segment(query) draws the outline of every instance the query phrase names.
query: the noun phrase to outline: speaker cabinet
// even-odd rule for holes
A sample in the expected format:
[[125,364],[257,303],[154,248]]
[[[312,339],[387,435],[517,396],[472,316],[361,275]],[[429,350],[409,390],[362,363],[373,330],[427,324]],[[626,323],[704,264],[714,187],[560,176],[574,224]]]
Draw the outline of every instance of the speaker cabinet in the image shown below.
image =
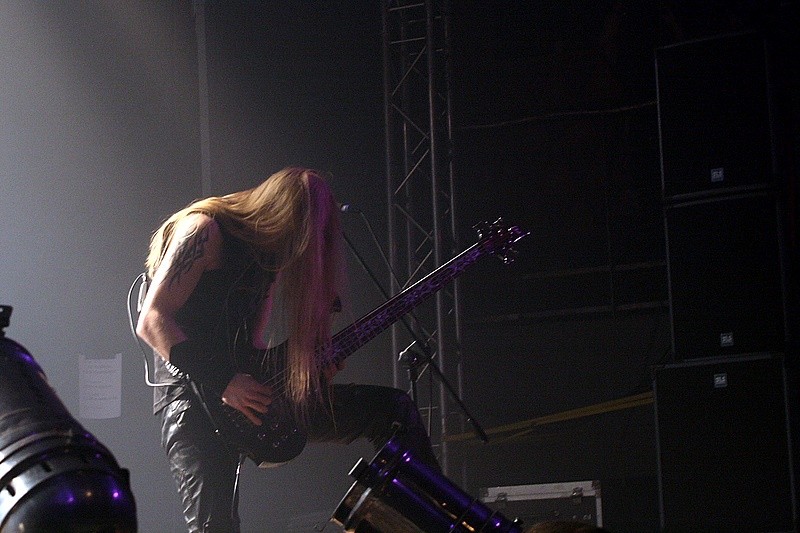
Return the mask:
[[669,282],[674,354],[677,360],[761,352],[781,352],[785,349],[784,300],[776,201],[771,194],[764,194],[711,200],[668,208],[666,214]]
[[685,364],[667,365],[654,369],[654,384],[659,470],[659,489],[662,531],[794,531],[795,510],[790,445],[788,430],[785,373],[781,357],[725,358]]
[[663,194],[665,198],[773,182],[773,157],[769,108],[767,66],[764,41],[759,35],[747,33],[683,43],[656,49],[656,65],[660,140],[661,144]]

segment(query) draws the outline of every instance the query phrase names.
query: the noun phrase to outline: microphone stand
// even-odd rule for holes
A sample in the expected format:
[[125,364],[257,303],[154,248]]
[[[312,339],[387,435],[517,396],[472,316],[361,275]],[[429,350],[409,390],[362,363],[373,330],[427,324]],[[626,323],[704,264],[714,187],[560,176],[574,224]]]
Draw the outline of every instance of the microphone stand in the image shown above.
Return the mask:
[[[468,409],[437,365],[433,363],[431,354],[427,342],[422,341],[404,317],[400,317],[400,321],[413,339],[411,344],[399,354],[399,360],[404,362],[407,366],[412,389],[412,399],[417,403],[417,381],[419,377],[418,369],[420,365],[427,363],[433,374],[437,376],[440,381],[461,410],[478,438],[485,443],[489,442],[488,437],[480,425],[471,414]],[[344,240],[362,268],[371,279],[386,300],[391,299],[380,282],[347,235],[342,231]],[[414,345],[418,345],[424,354],[412,349]],[[363,213],[359,212],[363,217]]]
[[[473,417],[466,406],[438,367],[433,363],[431,354],[427,345],[423,345],[424,354],[412,349],[417,340],[416,338],[400,355],[409,367],[409,373],[412,379],[418,379],[416,368],[422,364],[427,363],[430,370],[437,376],[464,414],[465,418],[471,425],[476,436],[486,444],[488,441],[488,436],[477,421]],[[415,387],[414,381],[412,381],[412,391]]]
[[404,363],[407,369],[409,379],[411,386],[411,396],[416,404],[418,397],[417,382],[420,376],[419,375],[418,368],[420,364],[420,357],[418,357],[418,352],[411,350],[412,346],[417,343],[416,337],[410,345],[399,353],[398,360]]

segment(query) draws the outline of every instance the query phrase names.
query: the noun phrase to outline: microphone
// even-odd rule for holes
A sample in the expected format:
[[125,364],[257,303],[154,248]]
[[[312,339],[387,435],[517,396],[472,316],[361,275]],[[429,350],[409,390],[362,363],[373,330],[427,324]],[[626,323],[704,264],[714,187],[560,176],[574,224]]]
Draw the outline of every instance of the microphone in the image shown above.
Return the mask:
[[337,205],[340,212],[345,213],[352,213],[359,214],[363,212],[357,207],[351,204],[344,203],[338,203]]

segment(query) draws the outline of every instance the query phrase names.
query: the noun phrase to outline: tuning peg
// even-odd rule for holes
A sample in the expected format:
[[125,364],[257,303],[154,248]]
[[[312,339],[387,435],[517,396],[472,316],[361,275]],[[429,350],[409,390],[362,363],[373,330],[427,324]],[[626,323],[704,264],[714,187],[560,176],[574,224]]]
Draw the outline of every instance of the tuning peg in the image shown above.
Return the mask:
[[501,257],[502,262],[507,265],[513,263],[516,259],[519,253],[516,249],[510,249],[505,250]]
[[474,225],[473,228],[476,232],[479,238],[484,238],[487,234],[490,229],[490,225],[485,221],[481,221]]

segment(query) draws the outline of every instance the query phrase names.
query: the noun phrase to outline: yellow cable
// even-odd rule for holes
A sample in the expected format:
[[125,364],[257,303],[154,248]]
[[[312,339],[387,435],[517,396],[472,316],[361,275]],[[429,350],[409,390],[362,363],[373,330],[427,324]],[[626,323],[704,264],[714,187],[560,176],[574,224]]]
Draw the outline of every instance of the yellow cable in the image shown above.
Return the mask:
[[[543,416],[528,420],[496,427],[486,431],[486,435],[497,435],[512,432],[516,432],[508,438],[513,438],[527,434],[536,427],[548,424],[581,418],[583,417],[637,407],[653,403],[653,391],[648,392],[583,407]],[[473,432],[469,432],[446,436],[444,440],[451,442],[464,441],[474,438]]]

